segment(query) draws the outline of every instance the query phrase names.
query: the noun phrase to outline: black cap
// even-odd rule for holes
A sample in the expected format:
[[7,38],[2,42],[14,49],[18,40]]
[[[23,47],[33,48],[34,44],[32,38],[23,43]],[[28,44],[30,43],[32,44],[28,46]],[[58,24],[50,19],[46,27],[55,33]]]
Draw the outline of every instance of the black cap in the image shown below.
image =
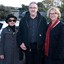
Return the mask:
[[6,21],[5,19],[6,23],[8,23],[9,18],[15,18],[13,19],[17,20],[17,17],[12,14],[10,14],[6,17]]

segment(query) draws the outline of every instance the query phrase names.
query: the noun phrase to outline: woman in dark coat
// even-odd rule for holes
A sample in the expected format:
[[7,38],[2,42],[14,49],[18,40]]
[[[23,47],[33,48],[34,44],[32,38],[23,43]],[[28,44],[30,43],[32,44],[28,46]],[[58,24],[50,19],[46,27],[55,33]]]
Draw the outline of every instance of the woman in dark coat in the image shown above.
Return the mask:
[[61,20],[59,20],[61,16],[61,14],[58,8],[54,7],[52,7],[48,10],[47,15],[51,20],[50,24],[49,25],[46,33],[46,37],[44,46],[45,54],[45,64],[64,64],[63,62],[64,58],[64,26],[62,22],[59,21]]
[[18,47],[16,43],[16,35],[17,31],[15,27],[15,25],[17,18],[13,15],[11,14],[7,16],[6,21],[6,23],[9,25],[7,27],[3,29],[1,36],[0,49],[0,59],[4,60],[3,61],[3,64],[19,64],[19,60]]

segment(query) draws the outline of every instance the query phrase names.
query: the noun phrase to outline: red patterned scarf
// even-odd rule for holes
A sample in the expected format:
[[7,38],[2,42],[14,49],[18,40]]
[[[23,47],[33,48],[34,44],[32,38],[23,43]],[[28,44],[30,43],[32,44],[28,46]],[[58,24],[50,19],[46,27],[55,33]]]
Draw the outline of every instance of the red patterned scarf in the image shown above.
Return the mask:
[[50,31],[53,29],[54,25],[55,27],[58,22],[58,18],[53,24],[51,23],[48,28],[46,34],[46,36],[44,46],[45,55],[48,56],[49,45],[50,41]]

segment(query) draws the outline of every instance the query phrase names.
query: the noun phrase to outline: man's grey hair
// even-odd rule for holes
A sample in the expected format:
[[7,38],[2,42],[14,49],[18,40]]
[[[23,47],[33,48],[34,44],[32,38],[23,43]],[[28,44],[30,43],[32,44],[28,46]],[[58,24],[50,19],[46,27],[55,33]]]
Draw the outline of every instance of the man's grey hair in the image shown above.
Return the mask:
[[34,1],[30,3],[29,6],[32,4],[36,4],[38,6],[36,2],[35,3]]

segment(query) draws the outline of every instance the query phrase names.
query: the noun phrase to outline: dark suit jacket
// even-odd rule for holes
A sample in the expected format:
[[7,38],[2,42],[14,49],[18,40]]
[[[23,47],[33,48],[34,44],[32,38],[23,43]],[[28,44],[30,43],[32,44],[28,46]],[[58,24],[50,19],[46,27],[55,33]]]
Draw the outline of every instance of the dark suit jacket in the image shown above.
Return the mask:
[[[21,19],[18,32],[17,35],[17,42],[19,46],[23,41],[28,49],[29,48],[30,48],[29,38],[28,34],[29,24],[28,23],[30,14],[29,16],[29,12],[28,11],[22,19]],[[38,42],[37,40],[38,44],[37,42],[38,49],[41,48],[42,49],[44,44],[45,36],[47,26],[46,19],[40,15],[39,11],[38,13],[38,36],[37,34],[38,37],[37,38]]]

